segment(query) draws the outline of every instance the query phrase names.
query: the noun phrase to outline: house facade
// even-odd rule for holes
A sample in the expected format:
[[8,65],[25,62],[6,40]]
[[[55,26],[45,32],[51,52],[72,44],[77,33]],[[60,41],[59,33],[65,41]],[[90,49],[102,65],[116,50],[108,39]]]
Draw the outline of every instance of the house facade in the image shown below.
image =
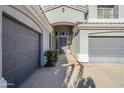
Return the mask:
[[58,50],[59,53],[67,53],[71,54],[75,57],[78,62],[97,63],[109,62],[114,63],[124,63],[124,15],[123,11],[124,7],[123,5],[49,5],[45,6],[35,5],[4,5],[0,7],[0,87],[18,87],[35,71],[40,67],[46,64],[46,59],[44,56],[44,52],[48,50]]
[[[124,43],[123,45],[124,39],[124,15],[123,11],[124,7],[123,5],[96,5],[72,6],[74,5],[67,6],[61,5],[63,6],[47,6],[43,7],[43,9],[48,19],[53,26],[56,33],[57,37],[56,38],[57,45],[59,45],[60,46],[56,48],[60,50],[61,50],[62,47],[66,45],[67,45],[67,47],[63,49],[68,51],[80,62],[86,62],[95,63],[100,62],[98,63],[108,62],[123,63],[124,59]],[[68,37],[66,41],[63,36],[63,42],[67,43],[66,44],[63,44],[62,42],[62,38],[58,39],[58,33],[61,37],[61,33],[69,30],[65,29],[67,30],[63,29],[68,26],[69,27],[70,26],[72,27],[71,31],[69,44],[66,42],[68,42]]]
[[[98,62],[101,63],[106,62],[110,63],[112,62],[119,63],[123,63],[124,59],[123,60],[124,52],[124,46],[123,42],[124,38],[124,27],[124,13],[122,12],[124,7],[124,6],[118,5],[120,6],[115,5],[111,5],[109,6],[89,6],[89,10],[88,15],[87,22],[81,22],[77,23],[73,30],[76,33],[78,33],[77,38],[78,36],[78,40],[76,39],[79,43],[78,45],[79,49],[80,50],[75,53],[74,51],[73,53],[79,62],[87,62],[94,63]],[[72,44],[73,48],[75,45],[74,43],[74,45]]]

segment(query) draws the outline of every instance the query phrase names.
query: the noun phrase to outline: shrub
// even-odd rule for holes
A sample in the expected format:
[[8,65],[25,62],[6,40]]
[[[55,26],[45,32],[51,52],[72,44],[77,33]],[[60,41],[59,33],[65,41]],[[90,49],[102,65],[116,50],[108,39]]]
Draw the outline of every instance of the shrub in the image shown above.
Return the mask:
[[49,50],[45,52],[44,55],[45,57],[46,55],[47,63],[48,64],[55,64],[56,63],[58,59],[58,55],[57,51],[53,51]]

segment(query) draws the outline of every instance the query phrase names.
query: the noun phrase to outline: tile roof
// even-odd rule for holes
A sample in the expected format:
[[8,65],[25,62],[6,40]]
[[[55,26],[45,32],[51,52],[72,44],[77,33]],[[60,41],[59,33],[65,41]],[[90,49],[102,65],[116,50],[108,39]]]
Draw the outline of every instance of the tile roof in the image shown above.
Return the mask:
[[98,24],[112,24],[110,25],[117,24],[124,24],[124,22],[77,22],[77,24],[95,24],[93,25]]
[[74,27],[73,29],[75,30],[76,29],[90,29],[91,30],[96,29],[100,29],[109,30],[107,29],[114,30],[124,30],[124,22],[77,22]]
[[98,26],[101,27],[99,26],[104,27],[102,26],[108,27],[115,26],[116,27],[117,26],[124,27],[124,22],[77,22],[76,25],[87,26],[92,26],[90,27],[94,26]]

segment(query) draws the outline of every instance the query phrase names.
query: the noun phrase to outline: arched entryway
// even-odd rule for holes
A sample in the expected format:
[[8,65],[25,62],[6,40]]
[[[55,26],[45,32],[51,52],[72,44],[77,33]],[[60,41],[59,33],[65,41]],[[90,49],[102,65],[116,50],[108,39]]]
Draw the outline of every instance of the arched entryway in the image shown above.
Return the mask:
[[57,25],[55,26],[54,27],[55,34],[56,44],[56,48],[59,52],[60,53],[66,53],[70,51],[70,47],[72,39],[73,33],[72,31],[73,27],[72,25]]

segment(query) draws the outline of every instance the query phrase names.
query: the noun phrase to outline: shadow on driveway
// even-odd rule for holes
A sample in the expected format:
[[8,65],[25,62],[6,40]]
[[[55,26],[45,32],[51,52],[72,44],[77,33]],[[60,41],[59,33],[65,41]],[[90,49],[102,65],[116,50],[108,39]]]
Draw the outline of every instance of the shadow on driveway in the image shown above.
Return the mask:
[[87,77],[87,78],[80,80],[79,85],[78,83],[78,88],[96,88],[95,82],[94,81],[91,77]]

